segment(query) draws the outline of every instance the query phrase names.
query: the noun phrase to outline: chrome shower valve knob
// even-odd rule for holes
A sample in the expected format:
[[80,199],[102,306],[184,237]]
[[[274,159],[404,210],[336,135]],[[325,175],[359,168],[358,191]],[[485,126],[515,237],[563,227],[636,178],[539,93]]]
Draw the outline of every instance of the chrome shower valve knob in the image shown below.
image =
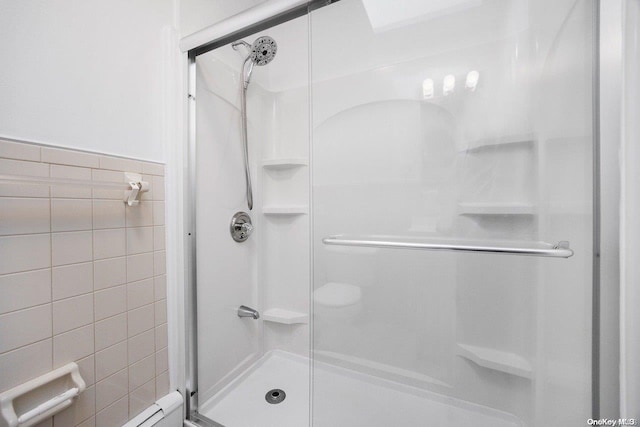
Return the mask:
[[241,225],[240,228],[242,234],[246,234],[247,236],[251,235],[252,232],[254,228],[251,223],[245,223]]
[[239,242],[245,242],[252,233],[254,229],[249,216],[246,212],[237,212],[232,218],[230,226],[230,232],[232,237],[234,241]]

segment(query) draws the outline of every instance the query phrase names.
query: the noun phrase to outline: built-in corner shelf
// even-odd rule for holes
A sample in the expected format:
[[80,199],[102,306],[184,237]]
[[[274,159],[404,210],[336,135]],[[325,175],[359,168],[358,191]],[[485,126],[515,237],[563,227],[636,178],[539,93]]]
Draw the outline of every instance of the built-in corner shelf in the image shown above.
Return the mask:
[[521,135],[512,135],[495,138],[487,138],[471,142],[465,151],[469,153],[480,151],[491,148],[505,148],[512,147],[515,145],[529,145],[532,147],[536,140],[535,135],[531,134],[523,134]]
[[264,313],[263,311],[262,317],[264,321],[273,322],[277,323],[290,325],[295,324],[307,324],[309,320],[308,314],[277,308],[267,309]]
[[457,344],[457,354],[462,357],[473,362],[482,367],[506,373],[528,379],[532,379],[532,368],[530,363],[525,359],[519,355],[490,348],[475,346],[467,344]]
[[308,159],[304,158],[277,158],[275,159],[264,159],[262,162],[263,167],[266,169],[278,170],[289,169],[300,167],[308,165]]
[[461,215],[536,215],[536,209],[534,205],[525,203],[512,203],[492,202],[488,203],[480,202],[467,202],[458,204],[458,214]]
[[308,213],[308,207],[304,205],[271,205],[269,206],[264,206],[262,210],[264,215],[281,215],[285,216],[300,215],[304,215]]

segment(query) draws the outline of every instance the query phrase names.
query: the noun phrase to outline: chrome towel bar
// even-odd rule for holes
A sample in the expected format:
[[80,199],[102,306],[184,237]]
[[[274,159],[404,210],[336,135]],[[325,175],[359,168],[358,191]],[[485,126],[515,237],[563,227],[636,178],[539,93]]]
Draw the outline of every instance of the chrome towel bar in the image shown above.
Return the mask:
[[391,239],[379,236],[368,236],[360,237],[340,235],[327,237],[322,240],[324,244],[329,245],[394,249],[403,249],[481,253],[503,254],[561,258],[570,258],[574,253],[567,241],[561,241],[556,244],[552,244],[541,242],[536,242],[528,247],[517,247],[506,245],[481,245],[474,242],[434,241],[434,242],[414,240],[413,241],[401,240],[395,241]]

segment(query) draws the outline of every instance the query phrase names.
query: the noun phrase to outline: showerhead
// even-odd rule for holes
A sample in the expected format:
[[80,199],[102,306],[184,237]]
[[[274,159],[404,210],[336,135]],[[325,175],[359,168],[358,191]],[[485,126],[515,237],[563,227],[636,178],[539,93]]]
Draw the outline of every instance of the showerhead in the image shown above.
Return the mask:
[[[263,66],[269,63],[274,59],[277,52],[277,44],[274,39],[268,36],[262,36],[257,39],[251,45],[244,41],[240,40],[232,43],[233,50],[238,50],[238,46],[245,46],[249,51],[249,55],[246,57],[242,67],[244,78],[244,87],[246,88],[249,84],[253,70],[254,65]],[[249,67],[245,66],[249,63]]]
[[262,36],[255,40],[251,47],[250,57],[254,64],[259,66],[263,66],[269,63],[274,59],[277,52],[277,44],[274,39],[268,36]]
[[269,63],[274,59],[277,52],[277,44],[274,39],[268,36],[262,36],[255,40],[252,45],[242,40],[235,41],[231,45],[234,50],[238,50],[241,45],[249,50],[249,54],[245,58],[241,70],[241,75],[243,78],[243,83],[241,89],[241,108],[243,147],[244,154],[246,186],[247,204],[250,211],[253,206],[253,199],[251,183],[251,177],[249,165],[249,157],[247,137],[247,110],[246,105],[247,91],[253,70],[255,65],[263,66]]

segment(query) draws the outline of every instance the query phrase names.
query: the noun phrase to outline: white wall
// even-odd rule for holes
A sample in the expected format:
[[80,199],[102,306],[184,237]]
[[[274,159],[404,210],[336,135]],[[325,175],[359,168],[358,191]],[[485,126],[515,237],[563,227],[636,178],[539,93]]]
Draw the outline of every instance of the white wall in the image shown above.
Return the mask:
[[133,2],[125,0],[102,1],[96,0],[72,0],[64,2],[4,0],[0,4],[0,55],[3,59],[0,69],[0,137],[30,141],[155,161],[163,161],[162,132],[163,57],[162,28],[173,23],[173,0],[145,0]]
[[624,2],[623,16],[624,22],[623,56],[622,155],[622,180],[621,251],[621,287],[620,291],[621,313],[621,417],[640,418],[640,371],[639,367],[640,349],[638,304],[640,300],[640,289],[638,285],[640,274],[637,261],[640,253],[640,231],[637,220],[640,207],[637,186],[640,181],[640,152],[638,142],[640,138],[640,126],[637,119],[640,109],[638,102],[640,87],[636,78],[640,69],[640,4],[636,1]]
[[186,36],[241,12],[265,1],[264,0],[180,0],[180,26],[182,37]]
[[622,0],[600,2],[600,152],[600,191],[601,195],[600,216],[601,245],[600,254],[600,293],[601,297],[600,322],[600,413],[602,417],[617,418],[622,415],[620,411],[620,380],[619,376],[620,344],[619,318],[620,278],[619,270],[620,262],[620,235],[620,161],[622,77]]

